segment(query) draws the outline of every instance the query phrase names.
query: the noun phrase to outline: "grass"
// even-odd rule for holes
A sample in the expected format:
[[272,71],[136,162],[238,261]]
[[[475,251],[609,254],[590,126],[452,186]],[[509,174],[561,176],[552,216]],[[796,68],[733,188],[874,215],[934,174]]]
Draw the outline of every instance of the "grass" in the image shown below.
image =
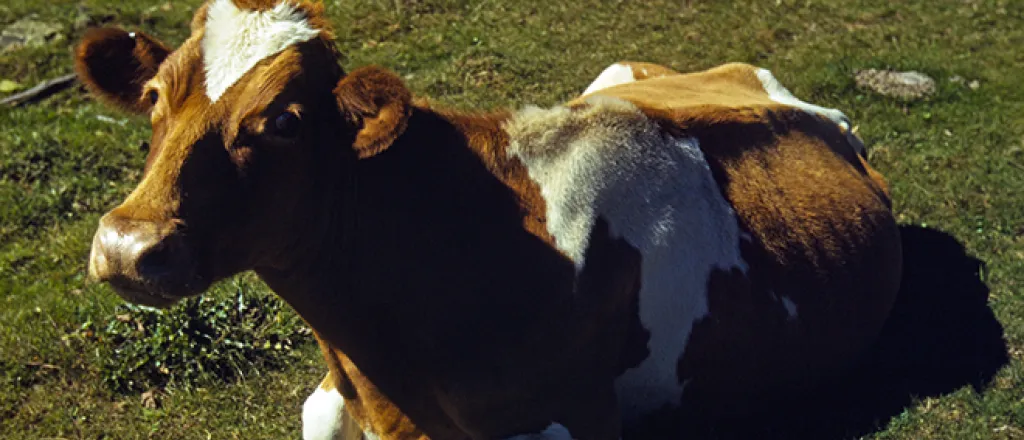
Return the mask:
[[[1010,359],[987,384],[975,387],[966,382],[909,399],[871,426],[845,435],[882,439],[953,438],[1001,439],[1024,438],[1024,84],[1024,3],[1006,0],[883,1],[794,0],[727,2],[703,1],[601,1],[327,0],[348,69],[375,62],[401,73],[414,91],[448,105],[465,108],[555,104],[580,92],[606,65],[621,59],[653,61],[688,72],[735,60],[767,67],[800,98],[846,111],[869,146],[874,165],[891,179],[898,219],[905,225],[923,225],[949,234],[986,265],[987,305],[1002,328]],[[146,121],[101,107],[76,87],[33,105],[0,111],[0,438],[297,438],[301,402],[324,373],[313,339],[296,335],[287,360],[225,377],[214,370],[167,383],[159,394],[159,405],[143,404],[141,389],[120,389],[107,381],[110,341],[80,336],[89,323],[109,323],[125,311],[108,288],[86,282],[84,271],[92,230],[99,216],[125,196],[138,179],[144,154],[137,146],[149,137]],[[192,9],[199,1],[13,0],[0,5],[0,27],[30,14],[65,26],[65,39],[46,46],[0,54],[0,77],[26,85],[71,71],[69,43],[78,40],[83,10],[93,21],[144,30],[176,45],[187,35]],[[851,73],[858,68],[916,69],[937,79],[937,93],[926,100],[906,103],[856,88]],[[239,291],[277,308],[265,287],[245,277],[215,286],[209,298],[229,303]],[[286,307],[279,312],[285,333],[302,327]]]

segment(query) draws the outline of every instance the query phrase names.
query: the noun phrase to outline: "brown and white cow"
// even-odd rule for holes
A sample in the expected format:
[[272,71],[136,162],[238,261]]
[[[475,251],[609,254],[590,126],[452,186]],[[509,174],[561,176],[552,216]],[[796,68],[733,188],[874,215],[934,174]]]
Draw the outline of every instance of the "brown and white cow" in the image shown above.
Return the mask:
[[314,328],[330,371],[303,406],[303,436],[307,439],[341,438],[347,430],[382,439],[614,439],[653,420],[695,407],[710,414],[800,393],[847,370],[874,340],[889,311],[900,281],[901,250],[885,181],[867,165],[847,119],[839,111],[810,105],[792,96],[768,71],[737,63],[685,75],[654,64],[626,63],[611,66],[580,98],[560,106],[475,114],[436,109],[415,99],[397,76],[376,66],[343,72],[320,6],[286,0],[212,0],[195,14],[191,37],[173,52],[150,36],[113,29],[92,30],[77,49],[76,64],[82,80],[101,100],[152,117],[153,137],[142,180],[125,201],[100,219],[88,270],[129,301],[161,308],[204,291],[212,282],[251,268]]

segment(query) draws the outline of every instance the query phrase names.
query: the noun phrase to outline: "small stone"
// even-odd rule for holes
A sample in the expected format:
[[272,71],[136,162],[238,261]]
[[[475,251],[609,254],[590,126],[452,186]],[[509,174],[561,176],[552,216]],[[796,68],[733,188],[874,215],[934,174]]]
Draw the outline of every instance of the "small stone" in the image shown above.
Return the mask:
[[980,82],[977,80],[973,80],[968,83],[968,87],[972,90],[976,90],[980,88]]
[[5,52],[19,49],[27,47],[35,47],[44,45],[51,42],[63,40],[64,36],[62,34],[63,28],[60,24],[43,22],[32,18],[24,18],[9,25],[0,32],[0,52]]
[[895,97],[907,100],[916,100],[935,94],[935,81],[925,74],[914,71],[901,72],[875,69],[867,69],[855,72],[855,81],[859,87],[870,89],[882,95]]
[[957,75],[953,75],[948,78],[948,81],[952,83],[958,84],[962,84],[966,81],[965,80],[962,76]]

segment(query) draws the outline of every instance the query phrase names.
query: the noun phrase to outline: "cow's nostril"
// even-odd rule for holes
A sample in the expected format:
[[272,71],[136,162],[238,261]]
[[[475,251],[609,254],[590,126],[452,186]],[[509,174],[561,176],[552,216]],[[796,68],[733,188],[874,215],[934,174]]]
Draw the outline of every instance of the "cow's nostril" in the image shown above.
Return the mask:
[[197,294],[208,286],[197,275],[186,243],[171,223],[136,220],[117,215],[113,210],[102,218],[94,238],[90,256],[89,271],[90,277],[110,284],[120,296],[132,302],[159,307],[163,307],[173,303],[173,299]]
[[172,246],[169,246],[165,243],[160,243],[145,251],[144,255],[139,258],[136,264],[136,269],[142,278],[158,277],[167,273],[172,270]]

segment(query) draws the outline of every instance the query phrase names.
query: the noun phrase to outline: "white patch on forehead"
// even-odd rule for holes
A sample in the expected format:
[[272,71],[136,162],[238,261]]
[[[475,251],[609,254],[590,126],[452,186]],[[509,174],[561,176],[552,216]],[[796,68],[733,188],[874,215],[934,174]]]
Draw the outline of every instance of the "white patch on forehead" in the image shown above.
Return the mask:
[[574,440],[567,428],[560,424],[556,423],[553,423],[544,430],[538,433],[535,433],[519,435],[507,438],[506,440]]
[[302,416],[302,440],[336,440],[343,434],[343,412],[345,404],[345,400],[336,389],[326,390],[319,386],[304,402]]
[[626,83],[634,82],[635,78],[631,67],[621,64],[615,63],[603,70],[599,75],[586,89],[582,95],[586,95],[599,90]]
[[864,154],[864,146],[861,140],[853,133],[850,120],[843,112],[837,109],[828,108],[808,103],[795,97],[790,91],[777,80],[769,70],[758,68],[756,74],[766,92],[769,94],[769,98],[778,103],[799,108],[806,112],[820,115],[829,119],[838,125],[856,151],[860,154]]
[[316,38],[320,31],[310,25],[304,12],[286,0],[281,0],[273,9],[261,11],[239,9],[232,0],[214,0],[208,9],[205,30],[202,42],[202,50],[205,67],[207,96],[215,103],[228,89],[261,60],[278,53],[292,45]]
[[676,373],[694,323],[708,315],[707,282],[713,268],[747,270],[739,251],[740,231],[734,211],[721,194],[695,138],[669,136],[632,104],[617,98],[595,96],[585,99],[589,106],[573,110],[561,106],[550,109],[529,108],[519,113],[508,125],[511,142],[509,151],[524,163],[531,178],[538,184],[547,206],[547,227],[559,249],[574,261],[578,270],[586,269],[584,258],[594,224],[599,217],[607,222],[613,235],[623,238],[641,253],[640,321],[650,333],[648,358],[616,380],[616,388],[624,418],[631,421],[664,405],[677,405],[683,390]]

